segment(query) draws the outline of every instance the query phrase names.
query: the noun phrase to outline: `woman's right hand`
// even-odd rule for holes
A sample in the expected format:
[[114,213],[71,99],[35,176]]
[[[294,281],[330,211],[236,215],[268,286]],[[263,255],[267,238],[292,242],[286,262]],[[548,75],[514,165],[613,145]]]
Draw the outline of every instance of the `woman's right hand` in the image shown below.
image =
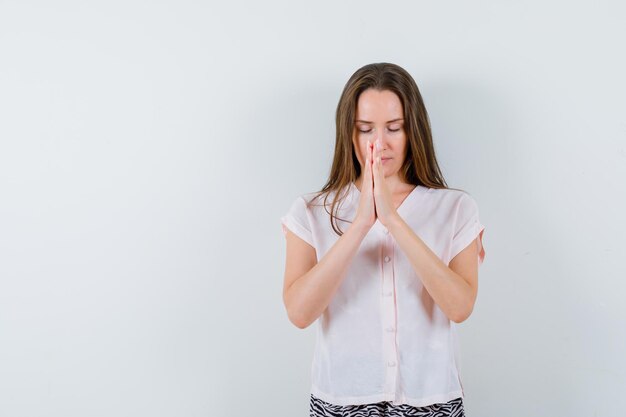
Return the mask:
[[375,206],[373,190],[373,175],[372,170],[373,144],[368,140],[365,166],[362,175],[363,179],[361,189],[359,203],[353,224],[358,224],[367,229],[368,231],[373,225],[377,218],[375,210]]

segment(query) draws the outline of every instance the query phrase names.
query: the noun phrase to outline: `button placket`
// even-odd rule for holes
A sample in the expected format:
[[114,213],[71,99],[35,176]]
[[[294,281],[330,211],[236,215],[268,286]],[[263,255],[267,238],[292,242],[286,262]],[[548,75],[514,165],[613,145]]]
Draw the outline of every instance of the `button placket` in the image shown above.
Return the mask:
[[381,260],[382,260],[383,281],[382,279],[383,291],[382,304],[383,310],[382,314],[383,336],[383,351],[386,368],[385,387],[385,392],[391,393],[396,391],[398,377],[396,335],[396,308],[394,295],[395,291],[393,259],[393,239],[386,228],[383,231]]

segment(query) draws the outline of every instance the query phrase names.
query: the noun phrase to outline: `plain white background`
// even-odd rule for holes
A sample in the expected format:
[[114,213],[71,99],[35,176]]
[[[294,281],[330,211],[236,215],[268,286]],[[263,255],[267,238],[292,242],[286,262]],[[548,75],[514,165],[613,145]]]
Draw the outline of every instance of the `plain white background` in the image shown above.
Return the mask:
[[430,115],[438,158],[449,186],[469,191],[479,204],[487,258],[480,271],[478,299],[472,316],[461,325],[461,367],[467,416],[621,416],[619,401],[626,387],[625,331],[626,251],[626,117],[625,5],[617,1],[314,2],[274,1],[256,2],[126,1],[0,1],[0,416],[308,416],[309,380],[316,324],[302,331],[288,321],[282,301],[285,244],[279,220],[296,196],[321,188],[328,174],[334,146],[334,113],[343,85],[357,68],[371,62],[393,62],[406,68],[418,83]]

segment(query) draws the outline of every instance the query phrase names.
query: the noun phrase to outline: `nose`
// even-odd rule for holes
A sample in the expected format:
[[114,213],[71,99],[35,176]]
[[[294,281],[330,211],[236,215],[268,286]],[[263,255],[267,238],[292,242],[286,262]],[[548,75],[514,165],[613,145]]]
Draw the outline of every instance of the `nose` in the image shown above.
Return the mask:
[[385,134],[378,132],[375,133],[374,143],[376,147],[376,141],[380,141],[381,150],[385,150],[388,149],[387,142],[387,138]]

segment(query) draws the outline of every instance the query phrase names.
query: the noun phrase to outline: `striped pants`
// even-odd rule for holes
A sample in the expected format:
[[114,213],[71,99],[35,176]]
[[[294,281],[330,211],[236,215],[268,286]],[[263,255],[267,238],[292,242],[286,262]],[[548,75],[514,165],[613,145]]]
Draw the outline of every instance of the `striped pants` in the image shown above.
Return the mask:
[[369,404],[357,405],[343,405],[345,406],[331,404],[320,399],[311,394],[310,405],[310,417],[374,417],[391,416],[396,417],[407,416],[430,417],[465,417],[462,398],[457,398],[445,403],[441,403],[420,407],[411,406],[407,404],[395,405],[387,401]]

